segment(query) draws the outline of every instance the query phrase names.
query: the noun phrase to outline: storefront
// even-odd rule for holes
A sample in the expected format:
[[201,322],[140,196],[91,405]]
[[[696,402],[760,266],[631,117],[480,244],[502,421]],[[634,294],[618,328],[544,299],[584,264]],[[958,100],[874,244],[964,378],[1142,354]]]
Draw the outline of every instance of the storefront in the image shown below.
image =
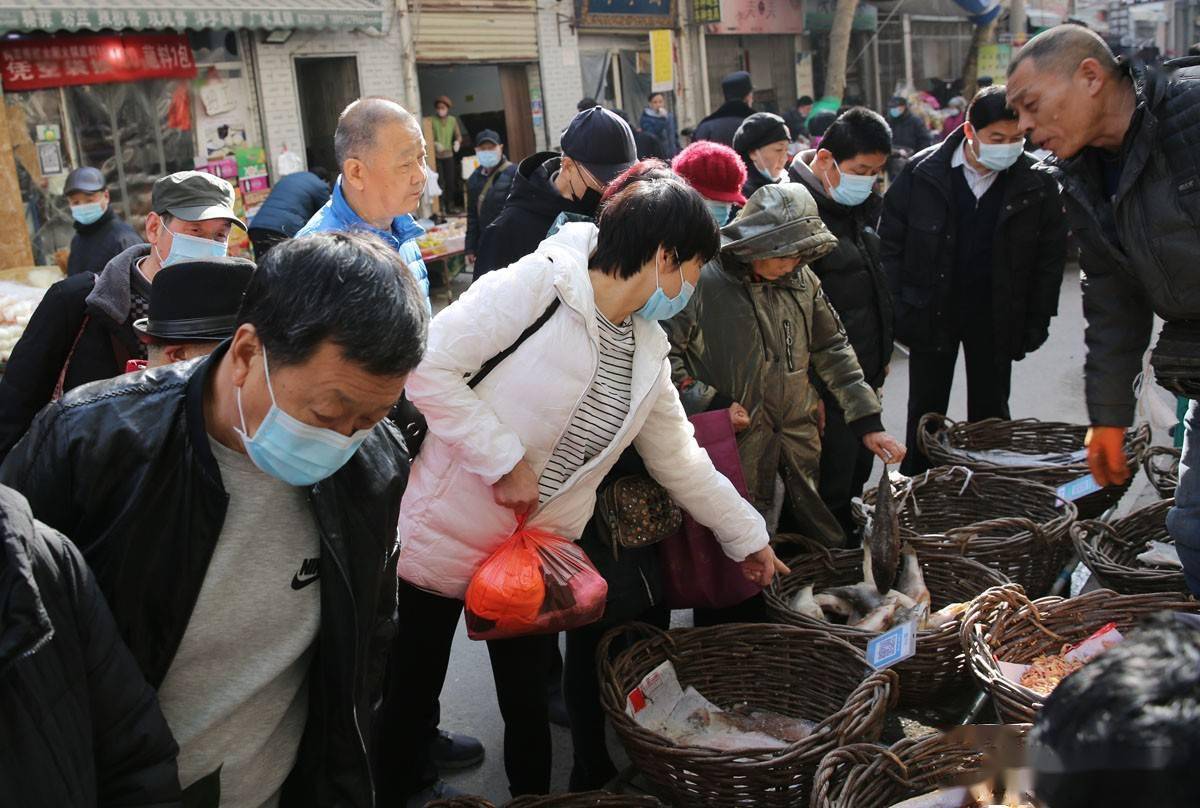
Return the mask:
[[804,0],[720,0],[720,22],[707,26],[704,47],[710,108],[715,109],[723,103],[721,79],[733,71],[746,70],[751,74],[755,90],[753,107],[760,110],[781,113],[791,108],[797,98],[798,71],[803,63],[801,37],[805,30]]
[[[5,234],[3,266],[63,264],[74,230],[63,188],[67,174],[77,166],[96,166],[106,175],[114,209],[140,231],[149,210],[151,187],[157,178],[175,171],[195,168],[216,173],[237,185],[240,209],[251,216],[283,166],[304,167],[305,141],[286,126],[300,119],[301,94],[289,92],[281,99],[282,72],[265,75],[259,51],[273,42],[301,43],[315,37],[332,38],[360,29],[376,31],[375,40],[390,27],[394,13],[386,0],[357,0],[349,10],[338,10],[339,0],[330,0],[330,11],[296,11],[284,0],[264,11],[164,10],[159,4],[141,0],[145,10],[84,8],[13,9],[0,0],[0,64],[10,150],[0,155],[0,206],[25,219],[26,229]],[[303,159],[279,161],[286,145]],[[388,76],[387,86],[394,89],[399,70]],[[231,251],[245,250],[245,243],[236,243]]]
[[[648,102],[654,82],[650,32],[665,29],[675,32],[678,27],[676,0],[633,0],[617,4],[602,0],[577,0],[579,65],[584,95],[611,109],[623,111],[635,126]],[[679,118],[680,99],[675,91],[665,93],[669,108]],[[672,75],[679,73],[677,55],[672,49],[670,69]]]

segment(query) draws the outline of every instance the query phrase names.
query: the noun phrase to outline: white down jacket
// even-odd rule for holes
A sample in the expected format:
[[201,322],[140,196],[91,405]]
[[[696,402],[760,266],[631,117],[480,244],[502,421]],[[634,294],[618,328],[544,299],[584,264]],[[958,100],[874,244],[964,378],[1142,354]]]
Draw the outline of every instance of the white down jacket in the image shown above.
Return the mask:
[[[539,476],[596,374],[600,354],[595,300],[587,266],[598,232],[593,224],[573,223],[542,243],[537,251],[502,271],[487,274],[433,320],[426,357],[407,382],[406,395],[427,418],[429,430],[412,470],[401,507],[399,576],[418,587],[450,597],[463,598],[474,571],[516,529],[515,513],[495,503],[491,486],[524,458]],[[634,443],[649,472],[693,518],[713,530],[729,558],[739,561],[769,544],[763,518],[714,467],[698,444],[671,380],[667,337],[656,323],[634,316],[635,345],[631,409],[609,449],[587,463],[529,517],[528,525],[575,541],[594,512],[597,487],[625,448]],[[562,302],[552,318],[472,390],[466,383],[484,363],[510,346],[549,306],[556,295]]]

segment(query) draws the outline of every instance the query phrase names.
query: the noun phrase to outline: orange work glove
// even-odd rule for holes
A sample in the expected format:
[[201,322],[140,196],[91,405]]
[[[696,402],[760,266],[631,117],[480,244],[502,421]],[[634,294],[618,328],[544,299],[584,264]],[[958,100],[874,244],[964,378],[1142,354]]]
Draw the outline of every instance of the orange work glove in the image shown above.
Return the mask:
[[1085,445],[1088,450],[1088,466],[1095,480],[1102,486],[1122,485],[1130,478],[1123,447],[1126,431],[1123,427],[1103,426],[1093,426],[1088,430],[1085,440]]

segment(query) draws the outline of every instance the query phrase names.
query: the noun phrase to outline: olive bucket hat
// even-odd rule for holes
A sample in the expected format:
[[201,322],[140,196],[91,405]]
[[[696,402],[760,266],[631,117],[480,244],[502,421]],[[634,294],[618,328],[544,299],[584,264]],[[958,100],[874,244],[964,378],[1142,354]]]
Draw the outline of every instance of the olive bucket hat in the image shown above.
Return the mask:
[[722,253],[747,262],[756,259],[778,258],[795,256],[801,263],[809,263],[833,251],[837,245],[837,238],[829,231],[821,220],[816,202],[806,188],[800,183],[787,182],[765,185],[750,196],[745,206],[734,220],[722,229]]

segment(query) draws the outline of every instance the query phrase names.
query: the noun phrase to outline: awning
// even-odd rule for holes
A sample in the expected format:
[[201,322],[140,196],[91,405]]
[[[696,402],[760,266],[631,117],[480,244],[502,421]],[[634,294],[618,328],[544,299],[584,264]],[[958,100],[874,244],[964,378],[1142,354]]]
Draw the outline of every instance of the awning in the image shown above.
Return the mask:
[[391,22],[394,0],[254,0],[251,4],[241,0],[201,0],[193,7],[171,7],[163,0],[117,0],[100,8],[83,0],[39,0],[35,9],[14,0],[0,0],[0,33],[36,31],[124,30],[199,29],[368,29],[387,32]]

